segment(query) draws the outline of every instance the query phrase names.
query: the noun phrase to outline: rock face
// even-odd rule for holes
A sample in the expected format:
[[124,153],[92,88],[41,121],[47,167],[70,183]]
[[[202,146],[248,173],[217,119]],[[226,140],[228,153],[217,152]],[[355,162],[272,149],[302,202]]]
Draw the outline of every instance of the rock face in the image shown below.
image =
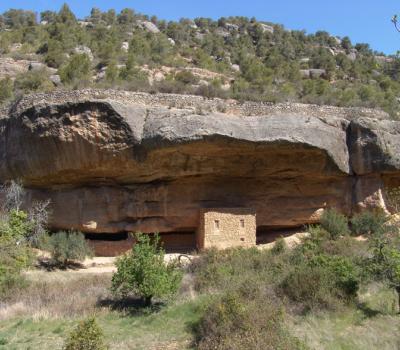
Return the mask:
[[[136,231],[168,233],[195,232],[199,225],[199,212],[205,208],[253,208],[257,216],[257,231],[262,232],[275,228],[294,227],[317,222],[324,207],[335,207],[348,215],[362,207],[385,206],[384,190],[386,186],[397,186],[400,182],[400,122],[382,119],[383,115],[375,111],[358,109],[344,110],[311,106],[262,105],[252,108],[253,115],[248,115],[249,107],[232,102],[215,101],[185,96],[105,93],[83,91],[54,96],[36,95],[14,106],[0,120],[0,182],[20,178],[28,189],[28,201],[50,198],[52,203],[51,225],[53,229],[77,229],[90,233],[104,234]],[[213,109],[214,104],[225,113]]]

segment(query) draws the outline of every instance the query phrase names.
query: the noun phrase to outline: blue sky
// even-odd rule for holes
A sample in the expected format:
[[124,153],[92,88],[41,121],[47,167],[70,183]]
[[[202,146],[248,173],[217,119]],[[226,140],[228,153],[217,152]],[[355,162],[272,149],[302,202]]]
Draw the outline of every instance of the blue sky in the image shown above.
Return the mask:
[[318,30],[325,30],[335,35],[343,36],[348,35],[355,42],[368,42],[373,49],[389,54],[396,53],[400,48],[400,34],[395,31],[390,21],[391,16],[396,13],[400,13],[400,1],[396,0],[298,0],[240,0],[124,0],[107,1],[103,0],[76,0],[62,1],[54,0],[50,1],[40,0],[0,0],[0,13],[10,8],[21,8],[33,10],[39,12],[46,9],[58,10],[63,3],[67,2],[71,8],[80,18],[89,14],[92,7],[97,7],[103,10],[113,8],[118,11],[129,6],[139,12],[150,15],[155,15],[162,19],[173,20],[181,18],[207,17],[218,18],[224,16],[237,15],[250,17],[254,16],[258,19],[282,24],[288,29],[304,29],[308,32],[314,32]]

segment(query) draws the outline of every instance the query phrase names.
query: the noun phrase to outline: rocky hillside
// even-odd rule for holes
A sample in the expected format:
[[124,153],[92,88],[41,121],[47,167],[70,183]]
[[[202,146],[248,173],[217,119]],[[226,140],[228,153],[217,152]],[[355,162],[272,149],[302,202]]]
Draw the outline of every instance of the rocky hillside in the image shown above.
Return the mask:
[[385,207],[384,188],[398,185],[400,181],[400,122],[389,120],[385,114],[374,110],[285,104],[277,105],[217,100],[206,100],[201,97],[177,95],[154,95],[116,91],[85,90],[33,95],[12,106],[0,119],[0,183],[12,179],[21,179],[27,187],[30,200],[51,198],[52,204],[52,225],[54,229],[75,228],[85,232],[110,233],[137,231],[148,232],[194,232],[198,227],[199,209],[210,207],[250,207],[256,210],[258,231],[281,227],[293,227],[318,221],[323,208],[336,207],[348,215],[362,207]]
[[205,96],[269,102],[298,102],[324,105],[378,107],[397,117],[399,106],[400,87],[398,74],[400,60],[396,57],[389,57],[371,50],[367,44],[353,44],[348,37],[339,38],[322,31],[313,34],[287,30],[281,25],[240,17],[222,18],[217,21],[205,18],[183,19],[177,22],[169,22],[137,13],[130,9],[124,9],[118,14],[112,10],[104,13],[95,8],[86,19],[77,19],[65,4],[59,12],[44,11],[38,19],[35,14],[28,11],[10,10],[0,16],[0,103],[18,98],[26,93],[88,87],[121,89],[122,90],[194,94]]

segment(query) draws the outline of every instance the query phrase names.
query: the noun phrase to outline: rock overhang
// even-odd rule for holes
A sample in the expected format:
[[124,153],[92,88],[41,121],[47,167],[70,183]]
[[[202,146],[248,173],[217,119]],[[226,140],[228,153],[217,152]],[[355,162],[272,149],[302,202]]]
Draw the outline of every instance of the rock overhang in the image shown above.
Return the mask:
[[[256,209],[258,226],[294,226],[315,222],[322,208],[333,206],[350,215],[356,206],[370,200],[384,185],[384,178],[396,179],[400,165],[397,155],[400,144],[400,122],[369,118],[374,112],[362,111],[352,119],[349,111],[334,109],[324,114],[324,109],[308,108],[290,110],[277,108],[275,113],[271,106],[252,107],[256,115],[244,115],[231,110],[225,113],[216,110],[200,111],[188,97],[183,98],[186,104],[178,107],[165,104],[165,96],[152,96],[141,94],[140,101],[131,101],[71,98],[58,101],[50,98],[46,101],[15,106],[9,116],[0,120],[0,182],[19,178],[28,186],[30,199],[49,197],[52,201],[54,213],[52,224],[54,228],[74,228],[89,232],[116,232],[136,230],[172,232],[196,228],[199,209],[210,207],[251,207]],[[68,206],[70,212],[65,212],[64,205]],[[150,103],[152,97],[159,102]],[[205,106],[213,103],[205,100]]]

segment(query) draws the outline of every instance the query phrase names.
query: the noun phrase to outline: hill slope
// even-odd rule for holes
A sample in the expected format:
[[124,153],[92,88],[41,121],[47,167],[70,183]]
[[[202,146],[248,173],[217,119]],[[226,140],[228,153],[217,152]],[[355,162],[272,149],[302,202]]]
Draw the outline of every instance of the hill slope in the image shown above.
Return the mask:
[[117,14],[113,10],[103,13],[97,9],[93,9],[90,16],[83,20],[78,20],[65,4],[58,13],[48,11],[41,13],[41,22],[37,21],[34,13],[20,10],[9,10],[0,17],[0,102],[4,102],[28,92],[47,91],[59,88],[93,87],[132,90],[198,94],[210,97],[234,98],[245,100],[280,102],[284,101],[348,106],[380,107],[396,118],[399,105],[400,86],[398,70],[400,61],[397,57],[389,57],[372,51],[367,44],[352,44],[348,37],[342,38],[334,37],[323,31],[308,35],[303,31],[288,31],[282,26],[241,17],[222,18],[217,21],[205,18],[182,19],[178,22],[168,22],[136,13],[128,8]]

